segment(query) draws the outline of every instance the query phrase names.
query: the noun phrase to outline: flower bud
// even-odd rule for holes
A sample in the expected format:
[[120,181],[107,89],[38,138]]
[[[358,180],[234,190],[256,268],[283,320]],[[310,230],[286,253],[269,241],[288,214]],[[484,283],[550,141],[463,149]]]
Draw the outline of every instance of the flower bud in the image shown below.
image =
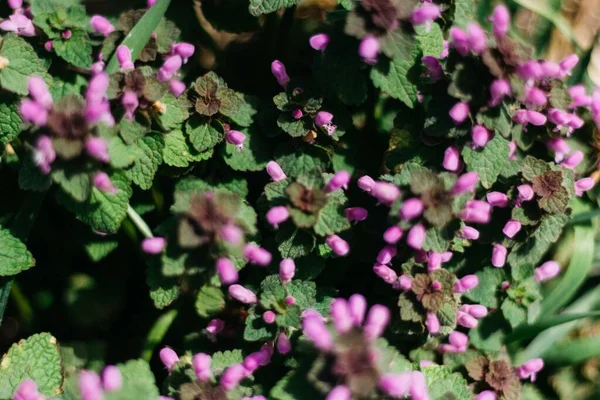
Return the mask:
[[458,125],[463,123],[467,119],[469,115],[469,105],[464,102],[458,102],[450,109],[449,114],[454,123]]
[[412,227],[409,231],[407,237],[407,244],[414,249],[418,250],[421,249],[426,236],[426,231],[425,227],[421,224],[417,224]]
[[177,354],[173,349],[166,347],[165,347],[159,352],[159,356],[161,361],[165,366],[170,373],[175,364],[180,360]]
[[292,112],[292,114],[293,118],[297,120],[302,118],[303,116],[303,114],[301,110],[299,109],[294,109]]
[[179,97],[185,92],[186,88],[186,84],[183,82],[174,79],[169,82],[169,90],[172,95],[177,98]]
[[543,282],[547,280],[551,279],[557,276],[560,272],[560,264],[555,261],[547,261],[539,267],[535,269],[534,274],[535,280],[538,282]]
[[580,164],[584,157],[583,153],[582,152],[577,150],[570,154],[561,164],[564,167],[572,169],[576,167],[576,166]]
[[455,183],[451,189],[451,193],[455,195],[459,195],[467,192],[473,192],[478,181],[478,176],[477,172],[469,172],[460,176]]
[[443,68],[438,59],[434,57],[430,56],[426,56],[421,59],[423,64],[427,69],[427,75],[433,80],[438,80],[444,76]]
[[196,376],[199,380],[203,382],[209,382],[212,376],[211,365],[211,358],[208,354],[202,353],[198,353],[193,356],[192,361],[192,365]]
[[375,264],[373,268],[373,271],[388,284],[393,284],[397,279],[398,278],[396,272],[390,268],[386,265],[380,264]]
[[323,127],[331,123],[333,119],[333,114],[330,113],[326,111],[319,111],[316,115],[314,119],[314,120],[316,126]]
[[142,241],[142,250],[144,253],[154,255],[162,253],[163,250],[166,244],[165,238],[161,237],[153,237],[151,238],[147,238]]
[[271,71],[280,86],[281,86],[285,89],[289,83],[290,79],[287,73],[285,66],[281,61],[276,60],[271,63]]
[[508,206],[509,204],[509,200],[506,194],[499,192],[489,192],[486,196],[487,202],[491,205],[495,207],[503,208]]
[[366,339],[370,340],[374,340],[380,337],[388,323],[390,318],[390,313],[388,308],[382,305],[376,304],[370,308],[367,317],[364,327],[363,332]]
[[407,291],[412,289],[412,279],[406,275],[402,275],[398,278],[398,282],[395,284],[394,288],[399,289],[403,291]]
[[352,399],[352,395],[351,391],[347,386],[343,385],[338,385],[332,389],[329,393],[325,399],[326,400],[350,400]]
[[90,23],[94,32],[98,33],[106,37],[110,35],[111,33],[115,31],[115,27],[104,17],[99,15],[95,15],[91,17]]
[[466,328],[471,329],[477,327],[478,323],[477,319],[466,313],[458,311],[457,316],[457,324]]
[[471,51],[476,54],[481,54],[486,48],[486,34],[479,24],[475,22],[467,24],[467,43]]
[[378,385],[381,391],[390,397],[395,398],[403,398],[407,396],[411,383],[411,375],[410,371],[405,373],[388,373],[383,375],[379,378]]
[[225,138],[225,140],[229,143],[234,145],[237,147],[237,151],[239,152],[243,150],[243,143],[244,143],[246,139],[246,135],[239,131],[235,130],[230,130],[226,133]]
[[40,135],[36,142],[35,149],[33,155],[33,160],[36,165],[40,168],[41,172],[46,175],[50,173],[51,169],[51,164],[55,161],[56,157],[56,153],[53,146],[52,141],[48,136],[44,135]]
[[50,40],[49,40],[44,43],[44,49],[48,52],[52,52],[53,50],[53,42]]
[[472,132],[472,139],[475,145],[479,147],[483,147],[488,143],[491,138],[491,134],[490,133],[484,126],[480,125],[475,125],[472,129],[471,134]]
[[254,244],[250,243],[244,246],[243,256],[251,263],[258,265],[265,266],[269,265],[272,259],[272,255],[266,250]]
[[351,207],[353,208],[349,208],[345,209],[345,215],[349,222],[356,222],[363,221],[367,218],[368,214],[367,210],[361,207]]
[[571,70],[576,66],[579,61],[579,57],[575,54],[573,54],[566,56],[559,64],[562,72],[566,75],[570,75],[571,74]]
[[269,310],[270,311],[265,311],[262,316],[263,320],[265,323],[270,324],[274,323],[276,318],[276,314],[273,312]]
[[500,244],[494,244],[493,248],[492,253],[491,261],[493,266],[496,267],[500,268],[504,266],[506,261],[507,251],[506,247]]
[[411,371],[411,381],[410,388],[409,392],[412,400],[429,400],[429,398],[426,381],[424,376],[421,372],[417,371]]
[[90,371],[82,371],[79,377],[79,388],[82,400],[103,400],[103,394],[100,377],[94,372]]
[[291,281],[295,275],[295,269],[296,269],[294,260],[290,258],[284,258],[280,263],[279,271],[279,275],[280,279],[283,284],[287,284],[291,282]]
[[546,106],[547,100],[546,93],[540,89],[536,87],[530,87],[525,90],[525,103],[529,105],[536,106]]
[[234,389],[238,386],[240,381],[247,377],[248,372],[244,366],[240,364],[234,364],[225,369],[221,377],[219,384],[225,391],[229,391]]
[[513,238],[521,229],[521,224],[519,221],[515,220],[509,220],[505,225],[502,231],[509,238]]
[[349,253],[350,247],[348,243],[337,235],[331,235],[326,238],[326,242],[327,246],[331,248],[334,253],[339,256],[345,256]]
[[519,202],[532,200],[534,196],[534,192],[532,187],[531,186],[531,185],[526,184],[522,184],[517,187],[518,195],[518,200]]
[[515,141],[510,141],[508,144],[509,151],[508,156],[509,159],[514,160],[516,159],[516,155],[517,145]]
[[376,198],[381,204],[390,205],[395,202],[401,193],[399,188],[395,185],[391,183],[378,181],[373,186],[371,192],[372,196]]
[[491,217],[491,213],[492,207],[487,203],[483,201],[477,200],[471,200],[466,203],[466,207],[462,210],[460,216],[463,220],[467,222],[480,223],[489,223]]
[[312,316],[312,315],[303,319],[302,326],[303,331],[305,336],[319,349],[323,351],[328,351],[332,349],[333,345],[333,341],[331,336],[321,317],[319,316]]
[[195,46],[189,43],[183,42],[172,44],[171,51],[172,54],[180,56],[182,58],[183,64],[187,63],[189,58],[194,54],[195,50]]
[[406,221],[419,217],[423,213],[424,207],[423,202],[418,198],[411,198],[404,201],[400,210],[400,218]]
[[47,122],[48,116],[48,112],[42,105],[35,101],[28,99],[23,99],[20,104],[19,110],[22,117],[25,122],[31,123],[37,126],[44,126]]
[[344,189],[348,189],[348,184],[351,178],[350,172],[346,171],[340,171],[335,174],[328,183],[325,188],[325,192],[328,193],[344,188]]
[[397,251],[395,247],[390,245],[387,245],[379,252],[377,258],[377,262],[381,264],[387,264],[391,263],[392,258],[396,256],[397,255]]
[[438,5],[431,3],[424,3],[422,6],[414,10],[411,15],[411,23],[414,25],[418,25],[427,24],[441,17],[441,13],[440,8]]
[[289,217],[289,212],[285,206],[275,206],[270,209],[266,214],[266,218],[269,223],[277,230],[279,224],[286,221]]
[[366,63],[371,64],[375,64],[377,56],[380,50],[380,45],[378,40],[375,36],[371,35],[367,35],[360,41],[358,52],[360,56]]
[[344,299],[338,298],[333,300],[331,304],[330,309],[331,319],[337,332],[340,334],[344,334],[351,330],[353,325],[352,317],[350,311],[347,301]]
[[53,103],[52,96],[45,82],[41,77],[37,76],[33,76],[28,79],[27,83],[29,95],[40,105],[47,109],[51,109]]
[[389,244],[395,244],[402,238],[403,234],[403,233],[402,229],[398,226],[391,226],[384,232],[383,237],[384,241]]
[[375,184],[375,181],[370,177],[366,175],[358,179],[357,183],[360,189],[366,192],[371,192],[371,191]]
[[532,382],[535,381],[537,372],[544,368],[544,361],[540,358],[536,358],[528,361],[515,369],[516,374],[522,379],[531,379]]
[[224,257],[217,259],[216,266],[217,273],[222,284],[227,285],[232,284],[238,281],[239,277],[238,272],[234,265],[232,261]]
[[[28,379],[24,379],[18,386],[13,394],[12,400],[45,400],[44,396],[38,393],[38,387],[35,381]],[[82,373],[86,373],[85,371]]]
[[508,9],[504,4],[500,4],[494,8],[494,10],[490,18],[490,22],[492,23],[493,27],[493,32],[496,38],[500,38],[504,36],[508,33],[510,26],[510,13]]
[[456,293],[463,293],[476,287],[479,283],[478,277],[475,275],[467,275],[455,282],[454,291]]
[[541,126],[545,125],[547,121],[547,117],[543,114],[539,112],[531,110],[527,110],[527,122],[532,124],[533,125],[537,126]]
[[102,383],[105,391],[111,392],[119,390],[122,386],[122,375],[119,369],[116,366],[110,365],[106,366],[102,372]]
[[117,47],[116,53],[117,59],[120,65],[121,70],[125,70],[134,69],[135,67],[132,60],[132,55],[130,49],[125,45],[121,45]]
[[589,107],[592,102],[592,97],[587,94],[586,89],[584,85],[575,85],[568,89],[568,91],[572,99],[572,103],[571,103],[570,107],[574,108],[579,107]]
[[363,322],[365,315],[367,307],[367,303],[365,298],[360,294],[354,294],[349,298],[348,303],[350,312],[354,326],[361,326]]
[[91,137],[86,140],[85,144],[86,152],[93,158],[105,163],[109,162],[110,158],[108,151],[108,147],[105,139],[98,137]]
[[575,187],[576,195],[578,196],[582,196],[584,192],[589,190],[593,188],[595,184],[595,183],[594,179],[590,177],[586,177],[578,180],[575,183]]
[[[22,7],[23,1],[24,0],[8,0],[8,4],[11,9],[16,10]],[[36,390],[35,390],[37,393],[37,386],[36,384]]]
[[554,78],[560,78],[562,74],[561,68],[560,67],[558,63],[547,61],[545,61],[541,63],[541,65],[544,77],[551,79]]
[[440,323],[438,318],[437,315],[431,312],[428,312],[427,315],[425,324],[430,334],[435,334],[439,333],[440,329]]
[[487,390],[480,392],[475,398],[475,400],[497,400],[497,396],[495,392],[491,390]]
[[255,294],[251,290],[247,289],[242,286],[238,284],[234,284],[229,287],[228,292],[230,296],[239,301],[245,304],[257,304],[257,298]]
[[228,223],[222,227],[219,233],[222,240],[232,245],[236,246],[240,244],[244,236],[243,230],[234,224],[232,223]]
[[450,32],[451,44],[460,55],[464,57],[468,54],[469,48],[467,40],[467,34],[458,27],[451,27]]
[[174,78],[176,73],[183,65],[183,61],[181,57],[177,55],[174,55],[167,58],[157,73],[157,77],[159,81],[164,82],[169,81]]
[[291,343],[288,337],[285,333],[283,333],[283,332],[279,334],[276,346],[279,353],[283,355],[288,354],[291,350]]
[[442,164],[445,169],[452,172],[458,172],[462,167],[462,163],[460,159],[460,152],[456,146],[450,146],[445,150],[444,155],[443,163]]
[[464,226],[462,229],[462,237],[465,239],[472,240],[476,240],[479,238],[480,234],[478,230],[472,227],[468,226]]
[[527,110],[525,109],[519,109],[515,111],[515,113],[512,119],[515,123],[523,125],[527,124]]
[[267,163],[266,170],[269,175],[274,182],[275,182],[286,179],[287,177],[277,162],[273,161],[269,161],[271,162]]
[[427,266],[428,272],[431,272],[440,269],[442,264],[442,255],[439,253],[433,251],[429,253],[427,262]]
[[315,50],[324,52],[330,40],[329,35],[321,33],[320,34],[316,34],[310,37],[309,42],[310,46]]
[[535,80],[541,78],[543,75],[543,71],[539,62],[534,60],[529,60],[517,68],[517,72],[520,77],[525,80]]
[[458,331],[454,331],[452,332],[451,332],[448,338],[451,345],[458,349],[462,349],[466,350],[468,346],[469,340],[467,335]]
[[107,174],[104,172],[99,172],[94,175],[93,182],[94,187],[101,191],[106,193],[113,194],[117,193],[118,189],[114,185]]
[[490,86],[490,106],[497,106],[502,102],[503,98],[511,94],[511,87],[509,81],[505,79],[495,79]]
[[66,40],[70,39],[72,36],[72,31],[70,29],[66,29],[68,30],[64,30],[61,34],[61,37]]
[[133,92],[128,90],[124,92],[121,101],[123,106],[125,110],[125,118],[129,120],[134,119],[134,114],[137,109],[139,105],[139,101],[137,95]]

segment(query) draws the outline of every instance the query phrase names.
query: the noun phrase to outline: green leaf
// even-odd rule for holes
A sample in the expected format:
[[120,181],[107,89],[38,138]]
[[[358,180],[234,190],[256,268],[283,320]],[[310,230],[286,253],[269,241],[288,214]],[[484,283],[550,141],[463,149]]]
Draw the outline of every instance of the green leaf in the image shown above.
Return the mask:
[[34,162],[32,153],[24,158],[21,163],[21,167],[19,170],[19,187],[24,190],[43,192],[50,188],[52,181],[51,176],[44,174]]
[[63,169],[52,170],[52,179],[61,186],[61,188],[77,202],[85,202],[90,196],[92,186],[90,181],[90,177],[88,173],[84,171],[74,171]]
[[454,373],[447,368],[442,366],[430,366],[422,369],[428,388],[428,392],[430,400],[442,400],[451,398],[455,400],[468,400],[472,399],[472,395],[467,383],[467,382],[460,373]]
[[503,346],[505,337],[510,330],[510,326],[498,312],[493,314],[489,314],[484,318],[479,320],[478,326],[475,328],[470,330],[469,335],[471,344],[476,348],[483,351],[490,352],[498,351]]
[[508,321],[512,328],[513,328],[527,321],[527,310],[526,308],[510,298],[506,298],[503,302],[501,308],[504,318]]
[[134,163],[137,157],[137,146],[129,146],[124,143],[122,139],[118,136],[115,136],[108,139],[108,150],[110,158],[110,164],[115,168],[124,168],[128,167]]
[[56,339],[48,333],[39,333],[12,345],[8,351],[2,358],[0,362],[0,398],[7,399],[12,398],[13,393],[22,381],[29,379],[34,380],[38,386],[38,391],[48,397],[53,397],[62,393],[63,374],[62,361]]
[[581,363],[591,358],[600,356],[600,337],[596,335],[591,337],[575,340],[565,342],[556,344],[546,352],[544,354],[544,362],[550,364],[562,366]]
[[600,316],[600,311],[592,311],[590,312],[561,314],[559,315],[542,318],[533,324],[529,325],[521,325],[515,329],[511,335],[506,338],[506,343],[510,343],[514,341],[522,340],[530,338],[550,328],[581,319],[596,317]]
[[165,130],[181,129],[181,124],[189,118],[189,113],[190,103],[183,95],[177,98],[168,92],[160,101],[165,108],[163,112],[157,113],[159,122]]
[[228,367],[234,364],[242,363],[243,359],[243,355],[241,350],[236,349],[234,350],[220,351],[213,353],[211,361],[211,368],[215,376],[219,375]]
[[6,144],[10,142],[20,134],[22,121],[19,112],[19,105],[17,99],[10,96],[4,95],[0,101],[0,145],[4,148]]
[[163,161],[168,165],[176,167],[188,167],[190,162],[200,161],[209,158],[212,154],[212,149],[202,153],[197,153],[187,141],[182,131],[176,130],[163,135],[165,146],[163,152]]
[[147,361],[139,359],[129,361],[126,363],[117,365],[122,376],[122,387],[118,391],[110,392],[105,392],[105,400],[134,400],[143,398],[146,399],[155,399],[159,397],[159,392],[155,382],[154,376]]
[[[132,59],[136,59],[148,42],[155,31],[170,4],[171,0],[162,0],[151,7],[137,23],[133,29],[128,34],[121,44],[126,45],[130,50],[132,54]],[[105,71],[110,74],[115,72],[119,69],[119,64],[115,53],[107,65]]]
[[327,204],[319,213],[317,221],[314,227],[314,230],[317,235],[326,236],[341,232],[350,228],[350,224],[344,214],[344,206],[334,201],[329,200]]
[[283,112],[277,119],[277,124],[281,129],[292,137],[296,138],[305,136],[310,131],[313,126],[312,122],[307,118],[296,119],[288,112]]
[[248,310],[248,316],[246,316],[244,333],[243,334],[244,340],[253,342],[258,341],[264,342],[271,339],[275,336],[263,320],[261,314],[257,312],[255,305]]
[[300,257],[309,255],[316,246],[316,237],[309,232],[294,227],[290,224],[285,224],[279,228],[276,235],[276,240],[279,244],[278,249],[282,258],[290,258],[295,259]]
[[22,95],[28,95],[27,82],[30,76],[38,76],[43,77],[46,83],[50,83],[52,79],[47,73],[47,69],[39,58],[31,45],[23,39],[11,33],[3,37],[0,49],[0,55],[8,60],[8,64],[4,68],[0,69],[0,86],[4,89]]
[[466,27],[467,24],[471,22],[475,19],[474,12],[474,3],[470,0],[453,0],[453,20],[454,24],[462,28]]
[[318,391],[314,386],[307,381],[307,377],[311,369],[311,362],[303,361],[297,368],[292,370],[279,380],[271,390],[269,394],[269,399],[278,400],[300,400],[319,399],[323,397],[323,394]]
[[27,249],[24,243],[16,237],[11,234],[9,230],[5,229],[0,226],[0,276],[10,276],[15,275],[34,266],[35,265],[35,261],[31,253]]
[[489,189],[497,179],[499,175],[502,171],[506,162],[508,162],[509,142],[505,138],[500,135],[495,135],[493,139],[486,144],[486,146],[480,149],[473,149],[469,146],[464,146],[462,152],[463,159],[467,167],[468,171],[477,171],[480,182],[484,188]]
[[237,171],[260,171],[264,169],[271,158],[267,146],[265,139],[257,130],[251,130],[244,132],[246,136],[243,149],[239,152],[236,146],[230,144],[226,144],[223,149],[223,153],[224,161],[233,169]]
[[195,305],[196,311],[199,315],[205,318],[214,315],[222,310],[225,306],[225,300],[223,292],[220,288],[204,285],[199,291],[196,297]]
[[118,189],[117,193],[113,194],[103,192],[93,187],[89,201],[82,203],[76,203],[67,196],[58,194],[59,202],[72,211],[76,213],[77,218],[87,224],[93,229],[100,232],[111,233],[115,233],[119,230],[121,223],[126,216],[127,207],[132,193],[132,189],[128,180],[122,173],[115,173],[110,176],[112,182]]
[[290,7],[297,4],[299,0],[250,0],[249,9],[250,14],[254,16],[259,16],[263,14],[271,13],[283,7]]
[[293,296],[296,300],[296,305],[303,309],[310,308],[315,304],[317,291],[315,282],[298,280],[294,280],[284,287],[287,289],[287,295]]
[[483,270],[476,273],[479,280],[479,284],[476,287],[465,293],[466,297],[476,303],[481,304],[489,308],[498,308],[500,304],[498,297],[501,283],[507,279],[505,270],[491,267],[485,267]]
[[55,53],[69,63],[80,68],[89,69],[93,61],[92,56],[92,45],[88,35],[83,29],[71,29],[72,35],[69,39],[56,39],[52,42]]
[[178,298],[180,291],[177,278],[167,277],[162,274],[161,268],[161,264],[158,259],[153,259],[148,263],[147,279],[147,283],[150,289],[150,296],[153,301],[156,308],[161,309],[169,306]]
[[528,236],[524,242],[520,242],[512,248],[508,258],[508,263],[514,267],[523,264],[537,265],[538,263],[553,243],[557,241],[569,217],[563,214],[548,215],[543,218],[540,224],[534,232]]
[[223,140],[223,135],[208,122],[194,117],[186,122],[186,127],[185,129],[191,143],[197,151],[202,152],[213,148]]
[[126,171],[127,176],[142,189],[147,190],[152,187],[153,180],[159,166],[162,162],[162,156],[164,145],[163,134],[155,132],[145,136],[136,143],[138,155],[134,165]]
[[159,53],[167,53],[171,51],[171,46],[175,43],[179,36],[181,32],[175,23],[165,18],[162,18],[156,28],[156,38],[158,50]]
[[276,160],[286,174],[291,177],[297,177],[302,175],[317,167],[318,167],[325,171],[329,165],[330,161],[326,152],[320,148],[313,146],[307,146],[301,145],[297,147],[290,144],[286,144],[276,149]]
[[439,58],[443,50],[443,34],[440,25],[436,23],[431,23],[428,30],[424,24],[416,27],[417,32],[416,39],[423,56],[430,56]]
[[416,67],[416,61],[417,55],[415,50],[412,57],[408,59],[397,57],[393,58],[388,65],[384,66],[378,65],[371,70],[370,76],[374,86],[380,89],[392,97],[401,101],[410,108],[413,108],[417,101],[417,87],[415,83],[418,79],[419,70]]
[[117,248],[119,244],[118,240],[108,237],[97,237],[92,240],[88,241],[84,244],[85,251],[93,262],[97,262],[108,256],[111,253]]

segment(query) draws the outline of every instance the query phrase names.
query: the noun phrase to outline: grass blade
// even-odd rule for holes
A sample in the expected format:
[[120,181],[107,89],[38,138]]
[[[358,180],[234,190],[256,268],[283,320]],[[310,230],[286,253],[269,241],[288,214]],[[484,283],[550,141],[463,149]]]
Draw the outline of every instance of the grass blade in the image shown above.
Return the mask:
[[595,217],[599,217],[600,215],[600,208],[590,211],[581,213],[574,215],[574,216],[568,223],[568,225],[572,225],[588,221]]
[[567,342],[554,345],[544,356],[544,362],[547,364],[556,364],[563,366],[580,363],[591,358],[600,356],[600,336],[594,336],[596,337],[591,337]]
[[584,318],[600,316],[600,311],[591,311],[591,312],[568,314],[563,314],[542,319],[531,325],[522,325],[518,327],[506,338],[505,343],[508,343],[533,337],[547,329]]
[[[142,50],[148,42],[152,34],[163,17],[171,1],[172,0],[159,0],[148,10],[124,39],[121,44],[125,45],[132,51],[132,59],[134,60],[138,57]],[[117,71],[119,67],[119,64],[115,53],[110,60],[106,68],[106,72],[110,74]]]
[[162,314],[156,321],[150,330],[146,338],[141,357],[148,362],[151,359],[155,348],[163,339],[178,314],[177,310],[173,309]]

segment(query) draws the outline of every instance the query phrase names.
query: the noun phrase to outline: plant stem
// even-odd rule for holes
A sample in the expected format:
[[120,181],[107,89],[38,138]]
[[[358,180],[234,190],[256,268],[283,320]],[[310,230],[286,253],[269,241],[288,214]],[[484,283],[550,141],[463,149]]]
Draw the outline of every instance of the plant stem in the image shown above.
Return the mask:
[[138,213],[128,204],[127,213],[128,217],[143,235],[146,238],[150,238],[154,237],[151,230],[148,225]]

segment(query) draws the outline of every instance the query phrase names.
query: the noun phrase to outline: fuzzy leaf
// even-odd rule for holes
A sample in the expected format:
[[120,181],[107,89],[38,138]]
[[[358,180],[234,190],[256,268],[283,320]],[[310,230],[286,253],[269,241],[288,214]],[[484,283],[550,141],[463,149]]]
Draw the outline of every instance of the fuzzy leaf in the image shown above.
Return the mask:
[[92,56],[92,45],[88,35],[83,29],[71,29],[72,35],[69,39],[61,39],[63,38],[52,40],[53,48],[57,55],[69,63],[80,68],[89,69],[93,61]]
[[505,270],[491,267],[485,267],[484,269],[476,273],[479,280],[479,284],[465,294],[466,297],[476,303],[492,308],[498,308],[500,305],[498,297],[498,293],[501,291],[500,286],[503,281],[507,279]]
[[167,277],[162,274],[161,268],[161,264],[158,260],[154,259],[148,264],[147,281],[150,291],[150,296],[153,301],[156,308],[162,309],[170,305],[178,298],[180,291],[177,278]]
[[223,292],[220,288],[205,285],[200,290],[197,295],[195,304],[196,312],[201,316],[206,318],[219,312],[225,307],[225,300]]
[[508,258],[508,263],[513,267],[524,264],[536,265],[541,259],[552,244],[558,240],[564,226],[570,218],[566,215],[560,213],[555,215],[548,215],[543,218],[540,224],[533,233],[529,235],[525,241],[517,244],[512,248]]
[[344,206],[330,200],[324,208],[320,212],[314,228],[316,234],[322,236],[326,236],[341,232],[350,228],[350,224],[344,214]]
[[82,171],[74,171],[62,169],[52,170],[52,179],[61,186],[61,188],[77,202],[84,202],[89,198],[92,188],[89,173]]
[[417,87],[415,83],[417,80],[419,72],[415,67],[416,53],[411,59],[397,58],[392,59],[388,66],[383,67],[379,65],[371,70],[371,79],[375,87],[380,89],[388,94],[392,97],[401,101],[410,108],[413,108],[417,101]]
[[48,397],[53,397],[62,393],[63,373],[62,361],[56,338],[48,333],[39,333],[12,345],[8,351],[2,358],[0,362],[0,398],[7,399],[12,398],[13,392],[23,380],[30,379],[37,383],[39,392]]
[[125,168],[131,166],[135,161],[137,157],[137,150],[136,146],[129,146],[124,143],[122,139],[118,136],[115,136],[108,139],[108,150],[110,158],[110,164],[115,168]]
[[244,143],[244,147],[242,151],[238,151],[236,146],[227,143],[223,150],[223,156],[226,163],[233,169],[237,171],[259,171],[264,169],[270,160],[270,156],[265,139],[257,130],[251,130],[247,132],[243,132],[246,134],[246,139]]
[[298,3],[299,0],[250,0],[249,9],[250,14],[254,16],[259,16],[263,14],[267,14],[278,10],[283,7],[290,7]]
[[223,135],[209,123],[205,121],[196,118],[192,118],[186,122],[186,132],[189,138],[190,142],[198,152],[203,152],[213,148],[223,140]]
[[0,49],[0,56],[4,57],[8,60],[8,64],[4,68],[0,69],[0,86],[4,89],[22,95],[28,95],[27,82],[29,77],[34,76],[42,76],[47,83],[51,82],[51,77],[46,73],[47,69],[37,55],[32,46],[23,39],[11,33],[3,37]]
[[443,50],[443,34],[440,25],[436,23],[431,23],[428,31],[424,25],[416,27],[417,33],[416,39],[423,56],[430,56],[439,58]]
[[269,329],[267,324],[263,320],[261,314],[257,312],[256,307],[251,307],[248,311],[248,315],[245,321],[245,326],[243,336],[246,341],[254,342],[258,341],[263,342],[270,340],[274,337],[273,331]]
[[136,143],[138,155],[134,165],[126,171],[129,178],[142,189],[147,190],[152,187],[153,180],[159,166],[162,162],[162,156],[164,145],[163,135],[160,133],[152,133],[145,136]]
[[20,240],[12,235],[9,230],[5,229],[0,226],[0,276],[10,276],[15,275],[34,266],[35,265],[35,261],[31,253],[27,249],[24,243]]
[[105,258],[117,248],[119,244],[118,240],[104,237],[105,238],[99,237],[92,240],[88,241],[84,244],[85,251],[93,262],[97,262]]
[[278,249],[282,258],[290,258],[294,259],[309,255],[316,246],[316,237],[309,232],[294,227],[290,224],[286,224],[278,229],[276,236],[276,240],[279,244]]
[[190,162],[203,160],[206,154],[208,159],[212,154],[212,150],[202,153],[198,153],[191,148],[186,139],[186,138],[181,130],[175,130],[164,135],[165,146],[163,150],[163,161],[168,165],[176,167],[188,167]]
[[211,366],[214,375],[217,376],[221,374],[226,368],[234,364],[238,364],[242,362],[243,358],[242,351],[238,349],[233,350],[221,351],[216,352],[212,355]]
[[22,160],[21,167],[19,171],[19,185],[20,189],[40,192],[45,191],[51,186],[52,182],[51,176],[43,173],[34,163],[32,156],[31,155]]
[[428,388],[428,393],[431,400],[455,399],[456,400],[468,400],[472,399],[472,394],[468,387],[467,382],[460,373],[453,373],[448,368],[440,366],[431,366],[422,369]]
[[314,168],[319,167],[323,170],[326,170],[330,162],[326,153],[322,149],[312,146],[301,146],[295,147],[291,145],[285,145],[280,147],[276,151],[276,160],[286,174],[287,175],[293,177],[297,177],[306,173]]
[[499,175],[508,161],[509,143],[505,138],[500,135],[495,135],[493,139],[487,143],[485,147],[481,149],[473,149],[469,146],[465,146],[462,151],[463,159],[469,171],[477,171],[480,182],[484,188],[489,189],[497,179]]
[[163,97],[160,101],[164,107],[164,112],[157,112],[158,121],[165,130],[181,129],[181,124],[188,119],[190,104],[188,100],[183,96],[176,98],[170,93]]
[[512,299],[506,298],[502,303],[501,309],[504,317],[509,323],[511,326],[513,328],[527,321],[527,310],[524,306],[519,304]]
[[22,120],[19,113],[19,109],[17,99],[10,96],[4,95],[0,101],[0,144],[4,149],[4,146],[18,136],[21,131],[21,126]]
[[159,392],[155,382],[155,378],[147,361],[140,360],[131,360],[124,364],[118,364],[117,366],[122,376],[122,386],[119,390],[112,392],[105,392],[105,400],[122,400],[151,399],[158,398]]

